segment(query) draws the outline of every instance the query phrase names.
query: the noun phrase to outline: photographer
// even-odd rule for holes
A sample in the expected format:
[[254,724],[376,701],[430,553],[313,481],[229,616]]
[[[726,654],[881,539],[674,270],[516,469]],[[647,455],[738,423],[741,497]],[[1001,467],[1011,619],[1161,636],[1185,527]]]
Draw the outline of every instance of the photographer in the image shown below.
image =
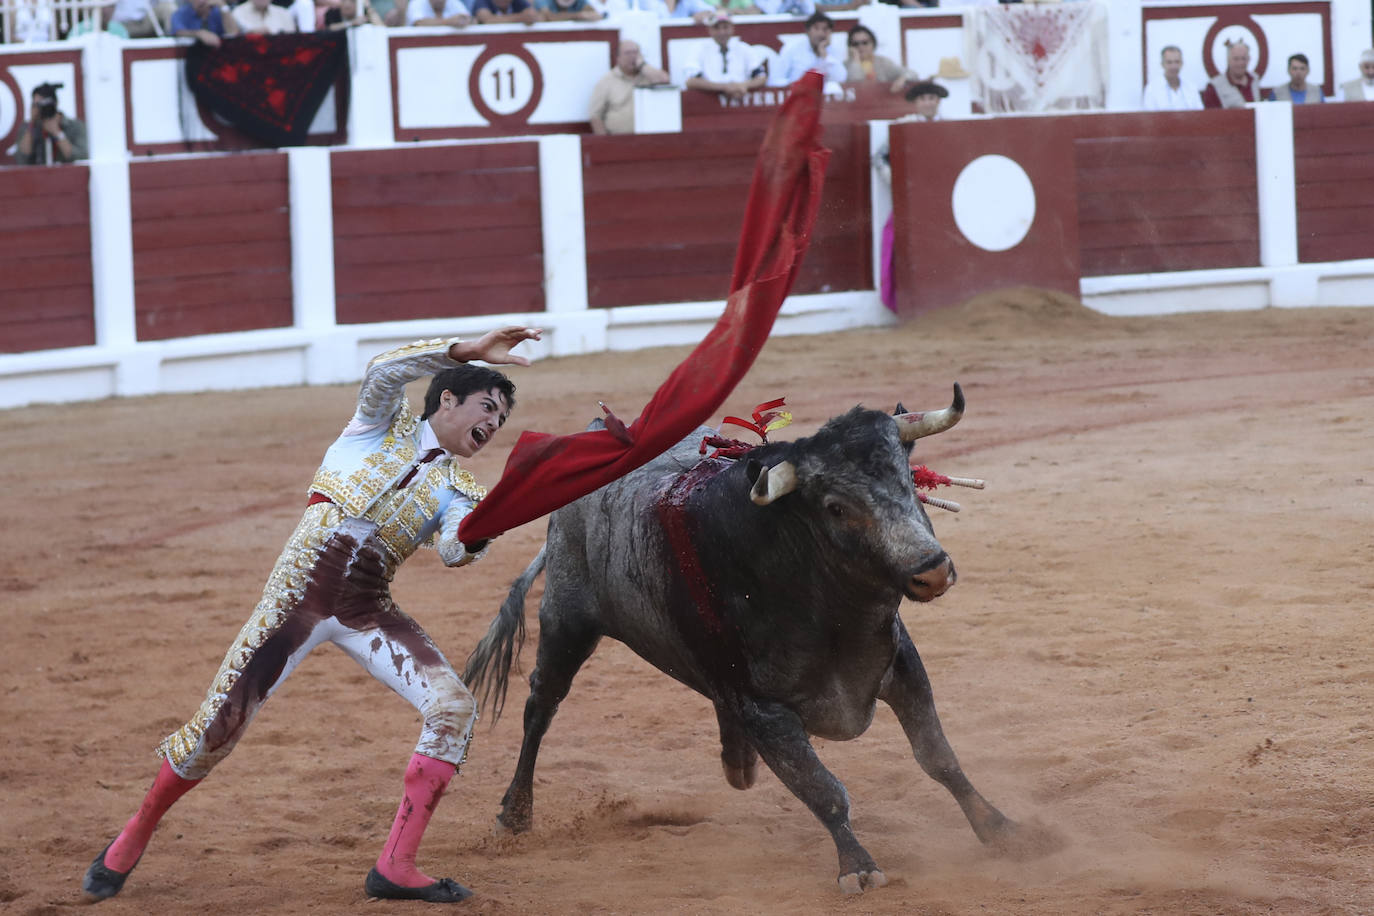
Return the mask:
[[82,122],[65,116],[57,109],[57,91],[62,84],[43,83],[33,90],[30,121],[20,133],[15,150],[15,162],[20,165],[42,165],[57,162],[68,163],[88,157],[86,130]]

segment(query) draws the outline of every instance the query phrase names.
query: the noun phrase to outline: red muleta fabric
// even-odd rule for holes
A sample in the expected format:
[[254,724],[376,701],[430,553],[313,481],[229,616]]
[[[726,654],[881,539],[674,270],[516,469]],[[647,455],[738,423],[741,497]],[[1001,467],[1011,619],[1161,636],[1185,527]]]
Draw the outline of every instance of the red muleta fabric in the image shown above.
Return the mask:
[[770,333],[777,314],[792,285],[808,244],[818,209],[829,152],[820,145],[821,75],[813,70],[797,81],[763,140],[749,192],[727,305],[713,329],[661,386],[629,429],[629,443],[604,429],[559,436],[527,431],[518,439],[499,482],[460,525],[459,538],[470,545],[536,519],[591,492],[654,459],[713,416],[751,366]]

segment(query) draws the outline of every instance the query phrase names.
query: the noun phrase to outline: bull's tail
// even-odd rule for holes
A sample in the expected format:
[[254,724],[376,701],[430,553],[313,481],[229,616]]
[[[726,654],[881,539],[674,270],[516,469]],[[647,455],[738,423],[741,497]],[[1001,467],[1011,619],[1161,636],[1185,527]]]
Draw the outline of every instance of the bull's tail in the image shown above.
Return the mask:
[[505,702],[512,665],[517,661],[526,636],[524,617],[526,597],[534,581],[545,568],[546,544],[523,573],[513,582],[509,593],[485,635],[467,659],[463,679],[471,691],[480,697],[481,706],[491,713],[493,726],[500,716]]

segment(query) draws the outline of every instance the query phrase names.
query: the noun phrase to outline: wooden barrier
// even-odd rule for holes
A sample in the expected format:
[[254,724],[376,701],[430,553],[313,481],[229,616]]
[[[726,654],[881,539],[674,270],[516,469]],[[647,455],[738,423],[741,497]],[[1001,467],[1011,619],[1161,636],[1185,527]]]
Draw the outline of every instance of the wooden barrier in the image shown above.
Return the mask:
[[[1256,185],[1254,116],[1247,110],[1219,111],[1071,116],[893,124],[890,133],[897,247],[895,269],[900,311],[911,313],[957,302],[978,290],[1008,285],[1035,284],[1077,295],[1081,278],[1108,275],[1259,266],[1259,219]],[[1031,193],[1024,231],[1007,247],[990,249],[970,240],[969,228],[1005,217],[997,196],[965,186],[969,200],[981,199],[984,212],[960,211],[958,188],[973,165],[994,159],[989,168]]]
[[1293,107],[1299,259],[1304,262],[1325,262],[1374,257],[1374,154],[1374,102]]
[[0,168],[0,285],[0,352],[12,353],[95,344],[88,182],[90,170],[82,165],[50,168]]
[[334,216],[336,321],[347,323],[544,310],[545,305],[538,145],[532,141],[483,145],[441,146],[372,151],[335,151],[331,158]]
[[[725,299],[746,197],[764,128],[694,131],[691,144],[674,134],[583,138],[583,176],[589,305],[593,308],[671,302]],[[832,150],[823,200],[810,249],[793,289],[796,294],[871,288],[867,127],[862,125],[838,124],[824,128],[823,143]]]
[[294,322],[286,155],[279,153],[249,153],[230,156],[204,157],[131,163],[130,175],[137,339],[160,340],[202,334],[289,326]]

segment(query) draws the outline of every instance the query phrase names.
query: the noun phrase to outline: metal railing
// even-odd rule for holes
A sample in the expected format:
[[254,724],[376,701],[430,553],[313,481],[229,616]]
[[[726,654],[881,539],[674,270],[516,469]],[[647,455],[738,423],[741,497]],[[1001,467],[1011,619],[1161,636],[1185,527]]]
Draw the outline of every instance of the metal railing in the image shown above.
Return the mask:
[[102,7],[111,5],[113,0],[29,0],[0,0],[0,38],[4,43],[38,41],[55,41],[64,39],[80,24],[85,23],[83,29],[99,29],[101,20],[100,13]]

